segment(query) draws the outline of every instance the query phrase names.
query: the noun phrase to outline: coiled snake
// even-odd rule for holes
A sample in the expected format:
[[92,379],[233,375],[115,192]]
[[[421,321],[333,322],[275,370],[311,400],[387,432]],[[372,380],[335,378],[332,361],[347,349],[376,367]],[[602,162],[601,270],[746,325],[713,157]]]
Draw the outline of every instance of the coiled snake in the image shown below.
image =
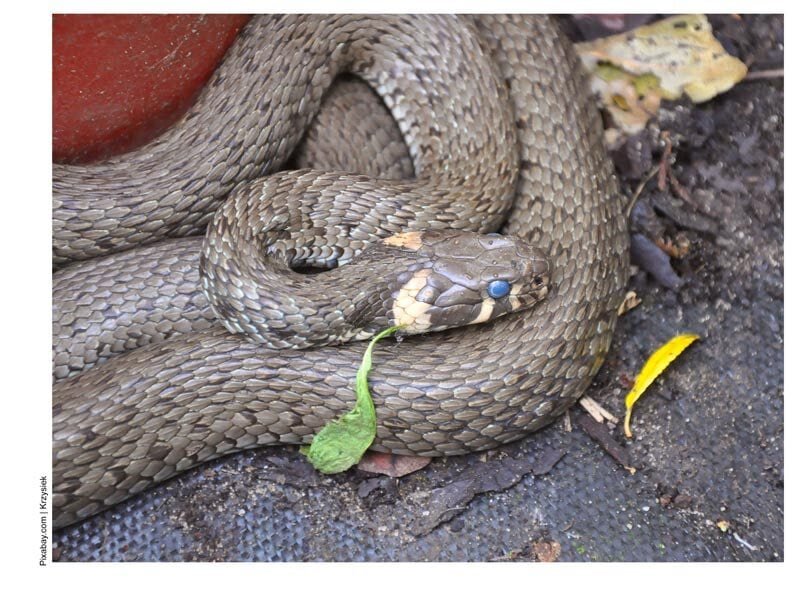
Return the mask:
[[[600,124],[572,49],[551,20],[541,17],[284,17],[253,17],[190,113],[162,137],[138,151],[94,166],[54,166],[54,263],[61,268],[54,275],[54,325],[53,450],[55,526],[65,526],[210,458],[264,444],[307,443],[315,431],[353,404],[352,382],[365,345],[273,350],[218,326],[199,285],[200,239],[170,239],[201,233],[217,207],[232,191],[280,197],[273,205],[289,207],[276,223],[283,232],[303,228],[334,250],[309,251],[309,241],[287,232],[283,242],[306,249],[302,259],[313,264],[350,257],[369,243],[407,230],[452,228],[488,232],[501,228],[543,250],[551,265],[550,294],[539,306],[480,325],[412,338],[378,347],[370,380],[378,415],[377,451],[435,456],[477,451],[515,440],[551,422],[579,398],[600,366],[609,347],[628,267],[627,223],[620,194],[603,148]],[[335,77],[344,71],[356,74],[379,94],[399,125],[415,170],[415,181],[391,181],[310,170],[280,174],[262,183],[244,183],[281,168],[300,139]],[[116,329],[103,328],[112,315]]]

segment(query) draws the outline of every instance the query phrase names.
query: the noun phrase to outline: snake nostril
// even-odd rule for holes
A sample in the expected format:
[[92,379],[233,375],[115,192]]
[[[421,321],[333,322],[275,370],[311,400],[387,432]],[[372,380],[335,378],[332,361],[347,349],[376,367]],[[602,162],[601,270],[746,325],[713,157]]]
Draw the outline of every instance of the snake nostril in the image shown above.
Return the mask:
[[535,285],[539,286],[540,285],[543,283],[543,277],[536,275],[533,280]]

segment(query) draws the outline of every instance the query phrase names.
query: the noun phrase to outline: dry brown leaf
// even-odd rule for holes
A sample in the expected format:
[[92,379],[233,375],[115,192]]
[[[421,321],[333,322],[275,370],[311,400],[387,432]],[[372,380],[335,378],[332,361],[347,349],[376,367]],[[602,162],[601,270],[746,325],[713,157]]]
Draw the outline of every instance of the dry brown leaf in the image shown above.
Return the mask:
[[641,299],[637,296],[635,291],[628,291],[625,297],[620,305],[618,309],[618,316],[621,316],[637,306],[641,303]]
[[367,451],[356,466],[358,470],[371,473],[382,474],[396,478],[401,477],[421,469],[428,465],[431,461],[430,457],[395,455],[371,451]]
[[532,550],[535,560],[539,562],[555,562],[559,559],[561,552],[561,546],[559,542],[552,540],[540,540],[532,544]]

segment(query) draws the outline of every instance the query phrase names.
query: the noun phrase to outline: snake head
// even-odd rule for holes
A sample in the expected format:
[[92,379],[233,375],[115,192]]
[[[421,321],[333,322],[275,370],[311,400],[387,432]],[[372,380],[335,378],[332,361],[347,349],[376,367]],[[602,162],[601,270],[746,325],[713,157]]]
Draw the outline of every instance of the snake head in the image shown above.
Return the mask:
[[419,259],[413,267],[399,276],[397,289],[392,296],[391,316],[393,324],[402,325],[409,333],[422,333],[484,322],[512,312],[531,307],[546,297],[550,280],[550,271],[548,261],[542,252],[517,238],[492,234],[479,234],[448,230],[432,230],[420,232],[405,232],[386,239],[382,243],[418,253]]

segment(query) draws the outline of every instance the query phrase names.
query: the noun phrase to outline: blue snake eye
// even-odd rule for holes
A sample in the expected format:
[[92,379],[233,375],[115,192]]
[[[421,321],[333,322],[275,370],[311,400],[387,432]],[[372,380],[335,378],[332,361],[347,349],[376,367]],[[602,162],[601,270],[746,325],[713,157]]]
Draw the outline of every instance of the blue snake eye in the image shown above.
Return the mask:
[[504,280],[493,280],[488,284],[487,289],[488,293],[491,298],[498,299],[503,297],[509,294],[511,287],[508,281]]

